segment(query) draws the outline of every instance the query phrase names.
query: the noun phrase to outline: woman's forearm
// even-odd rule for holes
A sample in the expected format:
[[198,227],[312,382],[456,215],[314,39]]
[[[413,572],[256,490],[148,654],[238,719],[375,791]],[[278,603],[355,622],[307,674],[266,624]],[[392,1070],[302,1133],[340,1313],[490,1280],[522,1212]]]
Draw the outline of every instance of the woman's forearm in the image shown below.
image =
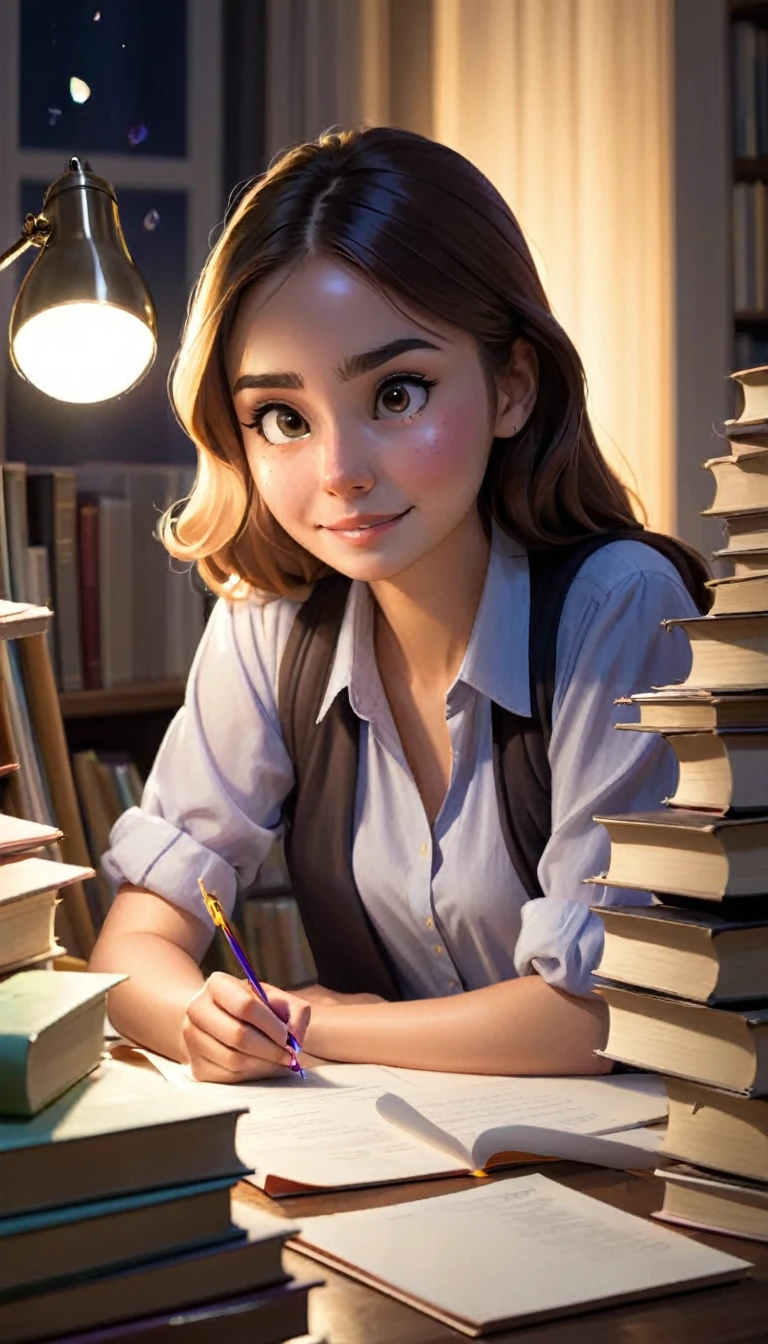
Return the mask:
[[181,1031],[187,1004],[205,983],[199,967],[186,951],[159,935],[147,932],[121,933],[119,938],[111,939],[107,932],[98,941],[89,965],[91,970],[122,972],[130,978],[108,994],[109,1018],[116,1030],[130,1039],[170,1058],[179,1060],[185,1057]]
[[375,1063],[441,1071],[507,1075],[604,1073],[611,1066],[593,1052],[605,1044],[607,1016],[605,1003],[595,995],[579,999],[551,987],[536,974],[447,998],[364,1005],[314,1007],[305,1042],[309,1054],[336,1061]]

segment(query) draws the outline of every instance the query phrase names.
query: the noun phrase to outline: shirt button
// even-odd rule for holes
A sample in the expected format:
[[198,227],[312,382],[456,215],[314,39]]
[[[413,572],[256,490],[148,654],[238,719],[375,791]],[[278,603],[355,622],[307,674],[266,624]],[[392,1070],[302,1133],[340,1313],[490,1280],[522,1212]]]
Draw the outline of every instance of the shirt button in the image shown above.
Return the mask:
[[433,926],[433,918],[430,916],[425,919],[425,926],[430,930]]
[[422,843],[420,847],[420,854],[424,857],[427,853],[428,847],[426,843]]
[[449,980],[449,987],[454,990],[459,987],[458,982],[454,979]]
[[443,953],[443,949],[441,945],[437,944],[439,945],[435,945],[434,950],[437,955],[441,955]]

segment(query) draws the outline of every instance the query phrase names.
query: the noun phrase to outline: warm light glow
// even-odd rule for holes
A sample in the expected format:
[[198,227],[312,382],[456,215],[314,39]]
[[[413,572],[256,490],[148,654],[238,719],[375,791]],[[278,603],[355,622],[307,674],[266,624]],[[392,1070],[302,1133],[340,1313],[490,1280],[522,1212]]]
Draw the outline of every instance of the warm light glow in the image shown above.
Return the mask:
[[495,184],[518,217],[556,315],[583,358],[589,387],[589,410],[601,449],[621,478],[637,488],[653,527],[666,531],[675,526],[674,281],[674,199],[671,148],[674,142],[673,26],[668,0],[485,0],[442,0],[434,6],[432,135],[470,158]]
[[71,302],[49,308],[28,320],[15,335],[13,346],[16,363],[27,380],[54,399],[78,403],[94,403],[116,396],[133,386],[151,364],[155,351],[155,340],[151,331],[137,316],[107,303],[89,302]]

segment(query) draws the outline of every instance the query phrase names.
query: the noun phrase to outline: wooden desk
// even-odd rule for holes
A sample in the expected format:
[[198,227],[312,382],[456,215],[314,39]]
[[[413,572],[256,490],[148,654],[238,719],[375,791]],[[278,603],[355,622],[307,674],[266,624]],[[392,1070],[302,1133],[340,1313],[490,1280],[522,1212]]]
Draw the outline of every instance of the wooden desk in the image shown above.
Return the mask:
[[[705,1243],[755,1263],[754,1279],[657,1300],[607,1309],[492,1336],[500,1344],[744,1344],[765,1344],[768,1339],[768,1246],[739,1239],[696,1234]],[[314,1291],[310,1298],[310,1330],[332,1344],[453,1344],[467,1337],[400,1303],[294,1252],[286,1253],[287,1269],[302,1278],[322,1275],[327,1285]],[[409,1201],[468,1188],[475,1183],[470,1177],[335,1194],[301,1197],[275,1202],[244,1182],[237,1187],[237,1198],[290,1219]],[[629,1212],[646,1216],[661,1205],[662,1181],[573,1164],[557,1163],[540,1168],[547,1176]]]

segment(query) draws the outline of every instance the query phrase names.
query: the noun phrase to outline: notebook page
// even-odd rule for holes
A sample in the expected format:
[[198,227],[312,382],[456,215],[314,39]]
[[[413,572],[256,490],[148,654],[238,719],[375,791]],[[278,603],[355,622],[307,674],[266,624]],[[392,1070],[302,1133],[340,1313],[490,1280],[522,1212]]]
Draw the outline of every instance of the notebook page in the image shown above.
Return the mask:
[[[427,1141],[435,1141],[439,1132],[448,1139],[440,1144],[445,1151],[466,1154],[470,1166],[483,1167],[496,1152],[528,1152],[621,1166],[627,1165],[620,1147],[606,1148],[605,1157],[600,1156],[601,1145],[578,1145],[566,1141],[568,1135],[604,1135],[646,1125],[667,1116],[667,1101],[662,1079],[650,1075],[574,1078],[515,1078],[439,1075],[410,1074],[405,1070],[387,1070],[407,1085],[404,1090],[394,1088],[376,1104],[379,1114]],[[648,1144],[648,1166],[659,1145]],[[409,1104],[406,1108],[397,1105],[398,1094]],[[410,1108],[424,1118],[421,1126]]]
[[524,1123],[590,1134],[604,1134],[650,1124],[667,1118],[668,1104],[663,1078],[655,1074],[635,1073],[589,1077],[513,1077],[432,1073],[386,1066],[381,1071],[389,1092],[400,1094],[436,1123],[445,1126],[469,1147],[485,1128]]
[[543,1315],[570,1314],[595,1303],[642,1295],[660,1295],[684,1284],[742,1277],[750,1267],[749,1262],[721,1253],[535,1174],[479,1185],[470,1190],[387,1207],[304,1219],[295,1247],[375,1283],[380,1288],[472,1334],[494,1323],[532,1321]]
[[246,1106],[249,1111],[238,1120],[236,1143],[239,1160],[255,1170],[248,1180],[261,1188],[276,1180],[326,1188],[387,1183],[455,1172],[462,1167],[444,1155],[413,1140],[378,1116],[374,1103],[393,1079],[379,1066],[327,1064],[309,1068],[305,1082],[295,1075],[239,1085],[224,1085],[196,1082],[186,1067],[146,1051],[141,1051],[173,1084],[215,1100],[225,1100],[232,1106]]
[[437,1148],[472,1170],[482,1170],[495,1158],[509,1160],[525,1154],[627,1169],[653,1169],[659,1163],[662,1128],[638,1127],[605,1135],[594,1135],[566,1129],[548,1128],[543,1125],[519,1124],[488,1129],[468,1148],[446,1130],[436,1124],[403,1098],[393,1094],[385,1094],[376,1101],[376,1109],[382,1117],[417,1139]]

